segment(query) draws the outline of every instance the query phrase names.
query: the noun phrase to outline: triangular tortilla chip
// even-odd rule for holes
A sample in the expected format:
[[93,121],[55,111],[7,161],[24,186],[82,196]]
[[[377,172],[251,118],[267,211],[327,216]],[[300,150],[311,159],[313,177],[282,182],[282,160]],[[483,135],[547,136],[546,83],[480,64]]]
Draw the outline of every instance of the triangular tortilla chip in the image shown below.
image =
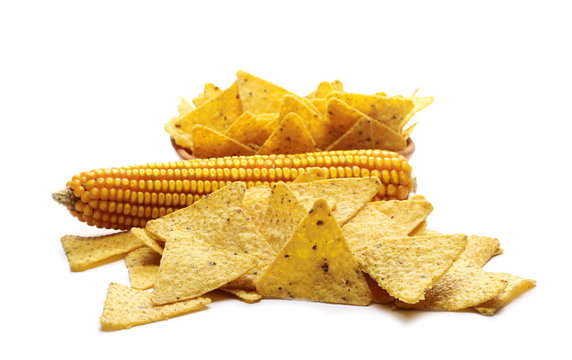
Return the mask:
[[398,307],[414,309],[446,311],[457,311],[473,307],[483,303],[493,298],[499,294],[507,287],[507,281],[486,272],[482,269],[478,267],[461,262],[454,264],[444,276],[426,292],[425,299],[415,304],[409,304],[399,301],[395,303]]
[[195,125],[203,125],[215,130],[222,132],[232,124],[242,113],[242,106],[238,94],[238,89],[236,81],[229,87],[206,102],[193,111],[184,116],[177,119],[173,126],[178,129],[190,133]]
[[154,304],[160,305],[198,297],[210,291],[218,288],[243,275],[256,266],[258,260],[250,255],[238,252],[218,250],[208,244],[197,241],[193,243],[174,241],[168,241],[160,265],[151,299]]
[[184,116],[188,114],[195,109],[193,107],[187,99],[180,97],[180,101],[178,106],[178,110],[179,116],[180,117]]
[[399,200],[377,201],[368,205],[383,213],[404,227],[408,231],[406,235],[410,234],[429,216],[433,209],[431,203],[426,200],[419,200],[410,199],[406,200]]
[[430,237],[410,237],[383,239],[376,243],[367,244],[353,252],[359,254],[358,260],[363,269],[384,289],[392,296],[404,302],[414,304],[424,299],[426,290],[432,287],[450,268],[466,246],[466,236],[460,235],[445,235]]
[[526,291],[531,289],[536,286],[536,281],[519,277],[514,275],[503,273],[490,273],[490,274],[498,277],[508,282],[506,288],[496,296],[490,300],[473,308],[481,314],[492,316],[499,309],[505,306]]
[[191,149],[194,156],[200,158],[222,157],[229,156],[245,156],[254,155],[255,153],[253,149],[217,131],[202,125],[196,125],[191,132],[193,143]]
[[226,226],[224,219],[229,207],[240,207],[245,191],[245,184],[242,182],[233,182],[228,185],[202,198],[191,205],[159,218],[147,222],[145,229],[155,237],[165,242],[172,239],[176,239],[178,231],[195,231],[194,236],[197,240],[206,241],[209,235],[204,229],[210,227],[210,231],[217,232],[223,231]]
[[[367,244],[378,245],[376,244],[384,239],[396,237],[403,237],[407,236],[407,229],[397,222],[368,204],[361,210],[347,223],[342,228],[343,233],[351,249],[355,250]],[[357,260],[361,262],[360,258],[361,254],[354,252]]]
[[120,232],[112,234],[94,237],[86,237],[70,235],[66,235],[61,238],[61,242],[71,270],[74,271],[83,271],[99,265],[113,260],[117,260],[125,254],[139,247],[144,246],[143,242],[129,232]]
[[280,119],[282,119],[290,113],[296,113],[302,118],[304,126],[308,131],[319,148],[324,148],[328,145],[327,140],[327,131],[328,129],[327,124],[320,113],[313,109],[301,98],[291,95],[284,96],[282,107],[280,111]]
[[327,100],[326,119],[328,127],[328,141],[330,145],[343,135],[349,131],[358,120],[366,115],[335,97],[332,97]]
[[164,129],[171,137],[177,145],[189,150],[191,149],[192,145],[192,137],[190,133],[185,131],[181,129],[179,123],[180,117],[173,117],[166,125],[165,123]]
[[147,291],[132,289],[127,286],[115,283],[111,283],[108,288],[103,312],[100,319],[101,324],[104,330],[117,330],[130,328],[135,326],[167,319],[201,309],[212,301],[207,298],[200,298],[188,300],[160,306],[155,306],[151,301],[151,293]]
[[406,141],[403,137],[380,122],[374,119],[364,116],[353,125],[351,129],[339,138],[326,149],[329,150],[367,149],[380,149],[392,151],[398,151],[403,150],[406,146]]
[[306,128],[302,119],[297,113],[288,113],[283,119],[278,126],[258,151],[258,154],[296,154],[310,152],[316,152],[320,150],[317,146],[312,137]]
[[371,301],[371,292],[364,277],[345,240],[325,200],[321,199],[316,201],[310,212],[303,221],[291,238],[257,281],[256,286],[258,293],[266,297],[293,299],[302,299],[312,301],[360,305],[368,305]]
[[218,87],[211,83],[206,83],[204,86],[204,92],[192,100],[193,104],[197,107],[201,106],[203,104],[217,95],[223,91]]
[[276,252],[280,251],[287,242],[298,227],[301,221],[305,218],[307,211],[300,203],[292,191],[286,184],[280,182],[272,186],[267,208],[264,216],[259,227],[259,230]]
[[328,94],[334,91],[344,91],[343,84],[340,80],[335,80],[331,82],[324,81],[319,83],[317,89],[312,92],[305,97],[308,99],[322,99],[326,98]]
[[237,72],[238,93],[244,111],[247,111],[254,115],[265,113],[279,113],[283,97],[288,94],[292,94],[292,93],[278,86],[267,81],[242,71]]
[[327,113],[327,107],[328,101],[325,99],[314,99],[310,100],[310,102],[314,107],[314,108],[320,112],[322,116],[325,116]]
[[467,264],[482,267],[494,256],[503,251],[500,248],[500,243],[498,239],[483,236],[469,235],[467,237],[467,246],[459,258],[457,262],[463,262]]
[[159,254],[162,254],[163,250],[162,246],[158,243],[156,239],[143,228],[133,228],[129,231],[133,234],[132,235],[139,239],[144,244]]
[[273,131],[271,124],[275,117],[261,116],[254,116],[248,112],[245,112],[228,128],[224,134],[229,137],[242,144],[248,145],[250,147],[261,146]]
[[247,302],[254,302],[259,301],[263,297],[255,291],[249,290],[240,289],[236,288],[222,287],[220,290],[233,294],[239,298],[240,299]]
[[293,183],[289,185],[301,204],[306,210],[310,210],[312,206],[317,199],[325,199],[333,213],[333,215],[339,226],[342,226],[365,206],[375,195],[379,189],[381,183],[377,177],[362,178],[343,178],[320,180],[307,183]]
[[253,222],[255,226],[259,227],[261,223],[263,217],[266,211],[266,209],[271,192],[270,185],[260,185],[258,186],[251,187],[246,190],[242,204],[242,208],[245,210],[245,214],[249,220]]
[[161,258],[161,255],[151,248],[144,246],[128,253],[125,257],[125,263],[128,270],[131,287],[135,289],[144,290],[152,288],[156,279]]
[[410,112],[414,106],[413,102],[409,99],[401,97],[389,97],[377,95],[368,95],[340,92],[333,92],[328,95],[328,98],[335,97],[368,116],[381,122],[395,132],[400,134],[402,121]]

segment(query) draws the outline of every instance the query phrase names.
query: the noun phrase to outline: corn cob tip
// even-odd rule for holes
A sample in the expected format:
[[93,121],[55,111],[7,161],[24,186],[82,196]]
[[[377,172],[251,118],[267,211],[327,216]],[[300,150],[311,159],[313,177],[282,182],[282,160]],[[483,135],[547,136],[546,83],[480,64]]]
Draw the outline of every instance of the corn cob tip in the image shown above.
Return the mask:
[[67,188],[69,189],[65,189],[58,191],[52,193],[52,199],[56,201],[58,203],[65,206],[70,210],[74,209],[75,203],[78,199],[74,194],[72,189]]

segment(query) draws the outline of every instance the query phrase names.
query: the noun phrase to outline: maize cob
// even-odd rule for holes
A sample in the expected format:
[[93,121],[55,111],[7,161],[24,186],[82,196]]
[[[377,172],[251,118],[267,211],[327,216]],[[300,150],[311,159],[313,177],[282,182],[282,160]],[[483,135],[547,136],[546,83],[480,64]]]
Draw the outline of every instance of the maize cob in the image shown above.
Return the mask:
[[328,178],[377,176],[382,184],[375,199],[407,199],[414,187],[411,167],[403,156],[385,150],[342,150],[288,155],[260,155],[202,159],[95,170],[80,173],[72,178],[66,185],[66,189],[52,195],[55,200],[67,206],[71,213],[80,220],[101,228],[125,229],[144,226],[148,220],[160,217],[191,204],[206,195],[234,181],[243,181],[249,187],[265,184],[272,185],[279,181],[290,182],[307,169],[318,167],[327,170]]

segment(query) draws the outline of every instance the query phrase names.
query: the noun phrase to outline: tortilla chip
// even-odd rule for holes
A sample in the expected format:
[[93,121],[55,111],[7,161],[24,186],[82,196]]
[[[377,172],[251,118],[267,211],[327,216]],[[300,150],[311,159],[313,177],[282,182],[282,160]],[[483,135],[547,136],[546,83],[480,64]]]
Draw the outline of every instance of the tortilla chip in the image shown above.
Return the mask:
[[120,258],[125,254],[135,249],[144,245],[139,239],[129,232],[120,232],[115,234],[93,237],[86,237],[70,235],[66,235],[61,238],[61,242],[70,266],[71,271],[83,271]]
[[109,285],[103,312],[100,319],[101,324],[104,330],[117,330],[130,328],[137,325],[140,325],[167,319],[203,308],[212,301],[207,298],[200,298],[188,300],[162,306],[154,306],[150,300],[151,292],[133,289],[127,286],[115,283]]
[[328,129],[327,124],[320,113],[310,107],[308,103],[301,98],[291,95],[284,96],[282,107],[280,111],[280,119],[282,119],[290,113],[295,113],[299,115],[303,121],[304,126],[308,131],[319,148],[324,148],[328,145],[327,132]]
[[125,262],[128,270],[131,287],[135,289],[144,290],[152,288],[155,282],[161,258],[161,255],[151,248],[144,246],[129,252],[125,257]]
[[430,289],[425,293],[425,299],[415,304],[409,304],[399,301],[395,303],[398,307],[413,309],[428,310],[451,311],[457,311],[473,307],[488,301],[502,292],[507,287],[507,281],[486,272],[478,267],[460,262],[454,264],[444,276]]
[[267,208],[264,216],[259,227],[259,230],[276,252],[280,251],[288,241],[294,233],[302,220],[306,217],[307,211],[300,203],[292,191],[286,184],[280,182],[272,186]]
[[445,274],[459,256],[466,246],[466,236],[460,235],[443,235],[431,237],[409,237],[382,239],[376,243],[364,245],[358,249],[354,249],[354,253],[359,254],[358,260],[363,269],[384,289],[392,296],[406,303],[414,304],[424,299],[426,290],[430,288]]
[[519,277],[517,276],[505,273],[490,273],[490,274],[498,277],[508,282],[506,288],[496,296],[490,300],[484,303],[474,307],[475,310],[484,315],[492,316],[497,311],[511,302],[523,293],[535,287],[536,281]]
[[163,250],[162,246],[158,243],[156,239],[143,228],[133,228],[129,231],[133,234],[132,235],[139,239],[142,243],[153,250],[159,254],[162,254]]
[[333,215],[339,226],[342,226],[364,207],[375,195],[379,189],[381,183],[377,177],[364,177],[362,178],[342,178],[321,180],[305,183],[292,183],[289,186],[299,201],[306,210],[310,210],[314,203],[318,199],[325,199],[328,203],[330,209],[332,209]]
[[191,134],[193,143],[191,149],[194,156],[200,158],[220,157],[231,156],[246,156],[255,154],[254,150],[219,132],[208,127],[200,125],[197,125],[192,129]]
[[402,121],[410,112],[414,106],[413,102],[409,99],[401,97],[391,97],[376,95],[367,95],[342,92],[333,92],[328,95],[328,98],[335,97],[368,116],[379,121],[395,132],[400,134]]
[[324,180],[328,178],[328,172],[326,169],[322,168],[309,168],[304,172],[299,175],[294,179],[292,183],[304,183],[321,180]]
[[188,114],[195,109],[193,107],[187,99],[180,97],[180,101],[178,106],[178,110],[179,116],[180,117],[184,116]]
[[212,232],[222,232],[227,225],[220,219],[225,219],[230,207],[240,207],[245,191],[245,184],[242,182],[233,182],[228,185],[202,198],[191,205],[159,218],[147,222],[145,229],[155,237],[165,242],[171,239],[177,240],[178,231],[183,231],[196,230],[194,235],[197,240],[206,241],[209,235],[202,231],[210,226]]
[[469,265],[472,265],[480,267],[484,266],[493,256],[499,254],[500,248],[500,243],[498,239],[488,237],[472,235],[467,235],[467,246],[459,258],[457,262],[463,262]]
[[368,274],[364,274],[364,276],[372,293],[372,303],[379,304],[389,304],[397,300],[393,297],[385,290],[378,285],[376,281],[371,278]]
[[307,99],[324,99],[330,93],[334,91],[344,91],[343,84],[340,80],[335,80],[331,82],[320,82],[316,90],[306,96]]
[[167,241],[151,297],[152,304],[160,305],[198,297],[208,292],[218,288],[243,275],[256,266],[257,259],[250,255],[238,252],[216,250],[211,246],[197,241],[191,244],[185,241]]
[[232,294],[236,296],[240,299],[247,302],[256,302],[263,298],[262,297],[262,296],[255,291],[246,290],[242,289],[232,288],[223,287],[223,288],[219,289]]
[[204,85],[204,89],[203,93],[198,96],[194,99],[192,100],[194,105],[197,107],[201,106],[203,104],[222,92],[222,90],[218,87],[211,83],[207,83]]
[[368,305],[371,300],[371,292],[343,236],[339,227],[334,219],[326,201],[322,199],[316,201],[310,212],[302,222],[292,237],[256,282],[256,290],[265,297],[292,299],[299,299],[322,302],[361,305]]
[[254,115],[265,113],[279,113],[281,108],[282,102],[284,96],[292,93],[278,86],[267,81],[242,71],[237,72],[238,93],[244,111],[247,111]]
[[174,123],[174,127],[188,133],[197,125],[202,125],[217,131],[224,132],[242,113],[242,106],[238,94],[238,89],[236,81],[231,86],[209,100],[190,113],[180,118]]
[[186,132],[180,128],[179,117],[173,117],[164,127],[165,131],[172,137],[176,144],[186,149],[190,150],[192,146],[192,137],[190,133]]
[[380,122],[366,116],[364,116],[355,123],[350,130],[339,138],[326,149],[329,150],[367,149],[380,149],[392,151],[398,151],[403,150],[406,146],[406,141],[403,137]]
[[407,236],[408,229],[388,216],[378,211],[370,203],[360,211],[347,223],[342,228],[343,234],[351,249],[354,250],[354,254],[359,263],[366,260],[360,259],[360,254],[355,252],[359,248],[367,244],[375,245],[382,240],[397,237],[403,237]]
[[426,200],[419,200],[410,199],[406,200],[399,200],[379,201],[373,202],[369,205],[388,216],[395,221],[408,230],[408,235],[412,233],[423,221],[425,221],[433,210],[433,206]]
[[327,107],[328,101],[324,99],[314,99],[310,100],[310,102],[314,107],[314,108],[320,112],[322,116],[325,116],[327,113]]
[[246,145],[252,148],[261,146],[268,137],[269,137],[273,130],[272,124],[271,124],[275,117],[263,116],[254,116],[246,111],[228,128],[224,134],[228,137],[233,139],[238,142]]
[[269,185],[260,185],[258,186],[251,187],[246,190],[242,204],[242,208],[243,208],[245,212],[245,216],[251,221],[258,227],[260,226],[266,210],[271,192],[271,189]]
[[279,125],[265,142],[259,150],[257,154],[295,154],[311,152],[315,152],[320,150],[317,146],[312,137],[306,128],[301,117],[295,113],[288,113],[283,119]]
[[328,141],[330,145],[351,129],[357,121],[366,115],[363,113],[345,103],[338,98],[332,97],[327,100],[326,121],[328,125]]

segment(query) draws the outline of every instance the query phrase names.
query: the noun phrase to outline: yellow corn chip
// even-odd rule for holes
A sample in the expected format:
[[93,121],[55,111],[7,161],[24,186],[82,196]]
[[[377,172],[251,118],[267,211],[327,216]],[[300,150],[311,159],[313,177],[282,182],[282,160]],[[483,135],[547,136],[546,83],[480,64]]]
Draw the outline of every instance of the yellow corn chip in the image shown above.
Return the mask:
[[392,151],[398,151],[403,150],[406,146],[406,140],[400,135],[378,121],[368,117],[362,117],[354,124],[350,130],[339,138],[326,149],[329,150],[365,149],[380,149]]
[[331,82],[326,82],[326,81],[319,83],[318,88],[305,97],[308,99],[323,99],[330,93],[334,91],[344,91],[343,84],[340,80],[335,80]]
[[266,297],[293,299],[300,299],[323,302],[359,305],[368,305],[371,300],[371,292],[339,228],[334,219],[326,201],[322,199],[316,201],[310,212],[302,222],[286,245],[258,279],[256,285],[257,292]]
[[241,289],[224,287],[223,288],[219,289],[232,294],[233,294],[238,297],[238,298],[247,302],[254,302],[259,301],[263,297],[255,291]]
[[433,206],[426,200],[419,200],[409,199],[407,200],[394,200],[373,202],[369,205],[393,219],[408,230],[407,234],[411,234],[430,214],[433,210]]
[[365,206],[375,195],[379,189],[381,183],[377,177],[362,178],[342,178],[321,180],[305,183],[293,183],[289,185],[292,191],[306,210],[310,210],[314,203],[318,199],[325,199],[328,203],[330,209],[332,209],[333,215],[339,226],[342,226]]
[[200,125],[196,125],[191,132],[193,144],[191,148],[194,156],[201,158],[250,155],[254,155],[256,153],[251,148],[213,129]]
[[238,89],[235,81],[231,86],[209,100],[188,114],[177,119],[173,126],[185,132],[190,133],[195,125],[202,125],[221,132],[225,131],[242,113],[242,106],[238,94]]
[[280,182],[272,186],[267,208],[260,225],[259,230],[276,252],[280,251],[291,237],[298,227],[301,221],[305,218],[307,211],[300,203],[292,191],[286,184]]
[[125,254],[135,249],[144,245],[141,241],[129,232],[120,232],[114,234],[95,237],[85,237],[70,235],[66,235],[61,238],[61,242],[72,271],[82,271],[121,258]]
[[425,236],[442,235],[439,232],[429,229],[426,228],[426,222],[423,222],[418,229],[416,229],[409,235],[412,236]]
[[192,100],[194,105],[197,107],[201,106],[203,104],[222,92],[222,90],[218,87],[211,83],[206,83],[204,87],[204,92],[194,99]]
[[242,204],[242,208],[243,208],[248,219],[254,223],[256,227],[259,227],[264,216],[271,192],[271,188],[267,185],[261,185],[257,186],[251,187],[246,190]]
[[499,309],[505,306],[526,291],[535,287],[536,282],[533,280],[522,278],[514,275],[503,273],[490,273],[490,274],[498,277],[508,282],[506,288],[493,298],[485,303],[475,306],[475,310],[482,314],[491,316]]
[[151,248],[145,246],[136,249],[128,253],[125,257],[125,262],[128,270],[131,287],[135,289],[144,290],[152,288],[155,282],[161,258],[161,255]]
[[301,117],[295,113],[288,113],[283,119],[279,125],[265,142],[259,150],[257,154],[294,154],[310,152],[315,152],[320,150],[317,146],[312,137],[306,128]]
[[478,267],[460,262],[454,264],[444,276],[430,289],[425,293],[425,299],[415,304],[409,304],[399,301],[395,302],[397,306],[405,308],[430,310],[451,311],[457,311],[473,307],[488,301],[496,296],[507,287],[507,282],[492,274],[490,274]]
[[410,113],[414,106],[413,101],[402,97],[389,97],[377,95],[368,95],[340,92],[333,92],[328,95],[328,98],[335,97],[368,116],[379,121],[395,132],[400,134],[402,120]]
[[406,139],[410,137],[413,131],[416,127],[418,123],[414,123],[406,129],[404,131],[403,129],[402,136],[405,140]]
[[158,244],[157,240],[143,228],[132,228],[130,231],[132,235],[139,239],[142,243],[153,250],[159,254],[162,254],[163,250],[162,246]]
[[117,330],[130,328],[135,326],[163,320],[204,308],[211,300],[207,298],[200,298],[159,306],[153,305],[150,299],[152,293],[145,291],[133,289],[127,286],[115,283],[109,285],[103,312],[101,316],[100,321],[104,330]]
[[279,113],[282,102],[284,96],[292,93],[278,86],[267,81],[242,71],[237,72],[238,93],[244,111],[247,111],[254,115],[265,113]]
[[180,97],[180,101],[178,107],[179,117],[185,116],[186,115],[195,109],[193,107],[187,99]]
[[324,180],[328,178],[328,172],[326,169],[322,168],[309,168],[311,169],[306,169],[306,171],[297,176],[292,183],[305,183],[320,180]]
[[242,182],[233,182],[228,185],[204,197],[191,205],[159,218],[147,222],[145,229],[155,237],[165,242],[171,239],[177,239],[177,232],[182,231],[197,230],[194,235],[197,240],[206,241],[209,235],[202,231],[210,226],[213,232],[218,232],[223,231],[227,224],[220,219],[225,219],[230,207],[240,207],[245,191],[245,184]]
[[160,305],[197,297],[218,288],[243,275],[256,266],[257,259],[247,254],[237,252],[216,250],[212,246],[197,241],[192,244],[186,241],[168,241],[162,258],[151,298],[153,304]]
[[325,99],[314,99],[310,100],[310,102],[314,107],[314,108],[320,112],[322,116],[325,116],[327,113],[327,107],[328,101]]
[[358,262],[362,263],[361,254],[355,252],[359,248],[367,244],[375,245],[384,239],[396,237],[407,237],[408,229],[388,216],[378,211],[372,206],[368,204],[360,211],[347,223],[342,228],[343,234],[351,249],[354,250],[354,254]]
[[172,137],[176,144],[190,150],[192,146],[192,137],[190,133],[183,130],[180,127],[179,121],[180,117],[173,117],[164,127],[165,131]]
[[366,116],[365,114],[352,107],[335,97],[332,97],[327,100],[326,119],[328,126],[328,139],[329,145],[335,141],[350,130],[359,119]]
[[305,127],[308,131],[319,148],[324,148],[328,145],[327,132],[328,129],[327,124],[320,113],[313,109],[301,98],[291,95],[284,96],[282,107],[280,111],[280,119],[282,119],[290,113],[295,113],[300,116]]
[[459,258],[457,262],[463,262],[467,264],[482,267],[494,256],[502,252],[500,249],[500,243],[498,239],[488,237],[472,235],[467,235],[467,246]]
[[367,244],[356,250],[354,247],[354,253],[359,254],[358,260],[366,272],[384,289],[392,296],[404,302],[414,304],[424,299],[426,290],[430,288],[445,274],[459,256],[466,246],[466,236],[460,235],[443,235],[431,237],[411,237],[384,239],[372,244]]
[[271,123],[277,118],[273,116],[254,116],[246,111],[228,128],[224,134],[229,137],[242,144],[248,145],[250,147],[257,147],[262,145],[272,132],[275,124]]

